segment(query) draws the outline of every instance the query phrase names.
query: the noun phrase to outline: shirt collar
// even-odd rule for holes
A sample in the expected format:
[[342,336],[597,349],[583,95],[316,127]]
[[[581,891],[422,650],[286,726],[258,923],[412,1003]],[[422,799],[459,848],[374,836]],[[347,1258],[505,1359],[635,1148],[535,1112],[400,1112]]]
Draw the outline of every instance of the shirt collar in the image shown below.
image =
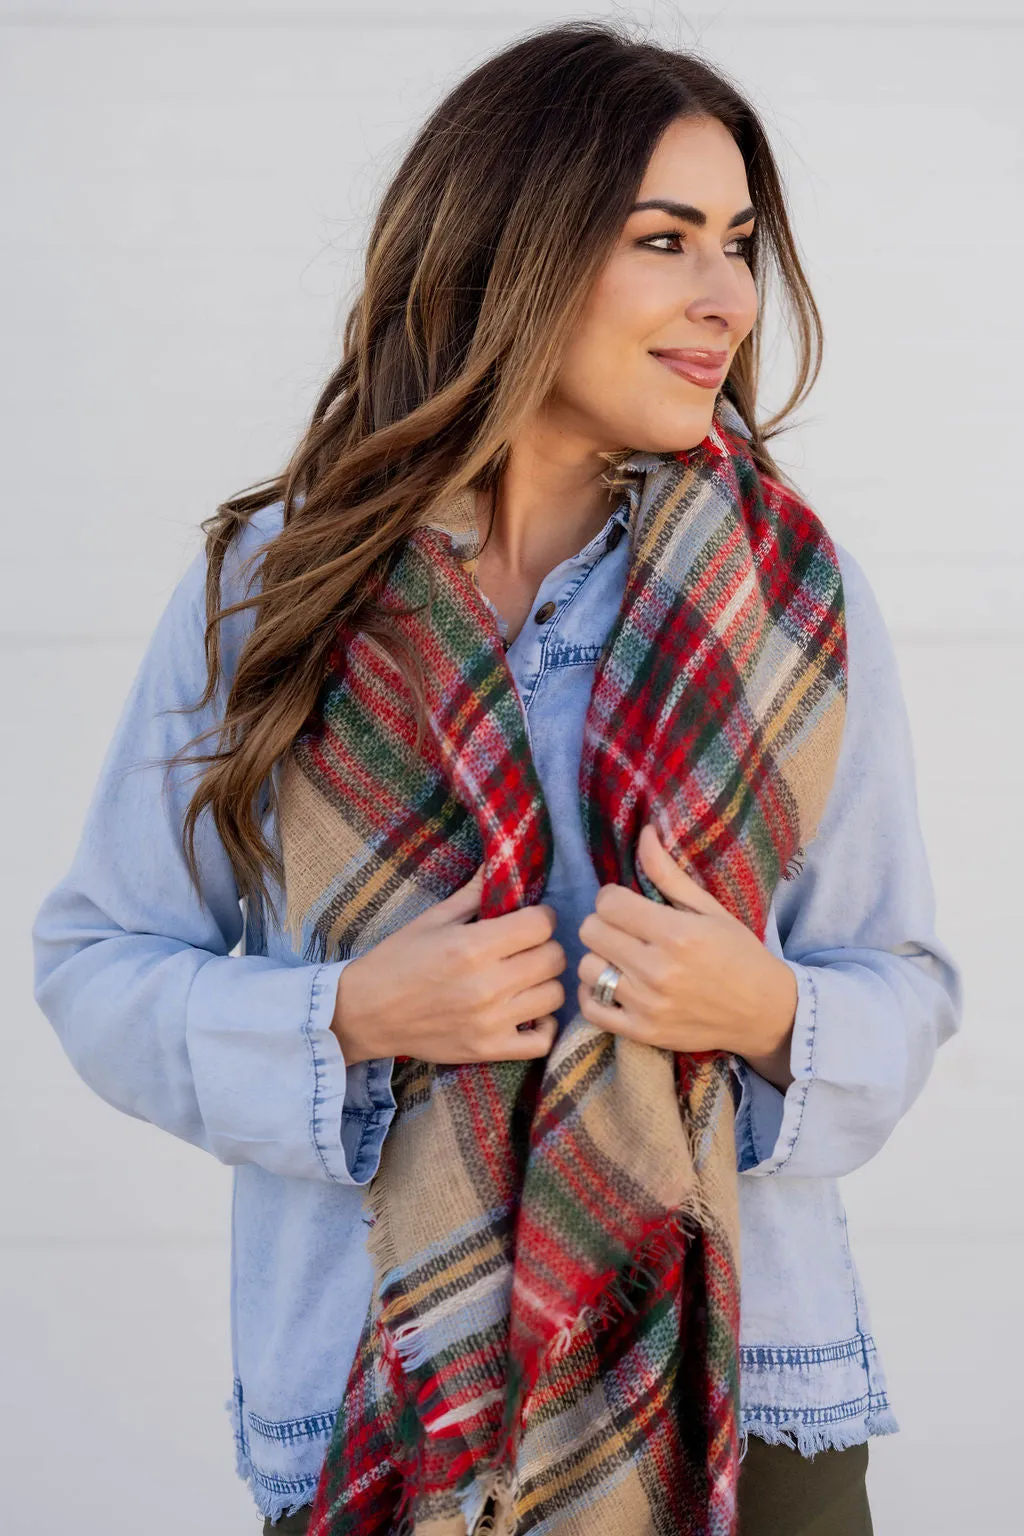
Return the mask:
[[631,525],[635,502],[633,486],[622,488],[617,502],[603,526],[579,552],[575,558],[579,559],[589,555],[609,537],[614,526],[618,523],[628,533]]

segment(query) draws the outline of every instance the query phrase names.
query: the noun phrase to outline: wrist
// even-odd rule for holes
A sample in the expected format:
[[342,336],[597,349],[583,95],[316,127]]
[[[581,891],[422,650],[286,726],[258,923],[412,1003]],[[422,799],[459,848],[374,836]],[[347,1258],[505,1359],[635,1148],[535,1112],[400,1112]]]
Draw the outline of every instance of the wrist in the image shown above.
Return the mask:
[[765,1055],[746,1054],[743,1058],[753,1070],[784,1093],[795,1079],[790,1066],[790,1058],[792,1035],[792,1027],[782,1041],[773,1051]]
[[796,978],[790,966],[776,957],[772,957],[775,961],[772,983],[764,998],[765,1007],[763,1016],[767,1022],[762,1036],[753,1049],[741,1053],[750,1066],[762,1077],[784,1092],[794,1080],[790,1064],[792,1042],[798,998],[798,990]]
[[364,985],[366,955],[347,964],[338,979],[331,1029],[337,1039],[347,1068],[389,1053],[378,1043],[376,1026],[367,1002],[367,994]]

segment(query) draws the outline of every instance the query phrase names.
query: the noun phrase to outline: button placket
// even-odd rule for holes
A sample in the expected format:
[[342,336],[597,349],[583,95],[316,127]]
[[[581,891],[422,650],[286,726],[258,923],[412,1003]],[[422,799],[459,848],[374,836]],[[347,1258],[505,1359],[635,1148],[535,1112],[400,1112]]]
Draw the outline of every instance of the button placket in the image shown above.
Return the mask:
[[[556,599],[547,599],[536,608],[531,616],[537,628],[530,631],[525,624],[514,642],[513,668],[527,712],[544,672],[544,656],[558,622],[591,572],[609,550],[616,547],[628,530],[621,518],[626,506],[621,506],[603,539],[597,537],[582,551],[565,562]],[[557,622],[548,630],[541,632],[542,626],[550,624],[553,618]],[[544,584],[551,583],[552,571]]]
[[[573,579],[568,595],[573,595],[593,568],[605,554],[612,552],[619,544],[626,531],[624,524],[616,518],[600,547],[589,549],[585,556],[581,555],[574,558],[573,564],[582,564],[583,568],[582,573]],[[539,606],[532,616],[537,624],[545,624],[552,618],[558,609],[560,603],[549,599]]]

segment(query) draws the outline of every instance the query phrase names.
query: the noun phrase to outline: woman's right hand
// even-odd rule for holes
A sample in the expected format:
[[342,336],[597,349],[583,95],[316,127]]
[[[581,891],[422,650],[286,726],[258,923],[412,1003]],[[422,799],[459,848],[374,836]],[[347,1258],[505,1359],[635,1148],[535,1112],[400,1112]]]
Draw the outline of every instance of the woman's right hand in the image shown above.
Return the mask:
[[[565,951],[552,936],[557,925],[553,907],[536,903],[494,918],[471,921],[480,911],[483,865],[461,888],[385,938],[371,950],[348,964],[340,976],[332,1025],[348,1066],[362,1060],[403,1056],[445,1064],[533,1058],[549,1053],[557,1031],[553,1012],[564,1002],[565,992],[557,977],[566,969]],[[516,1029],[535,1020],[534,1028]]]

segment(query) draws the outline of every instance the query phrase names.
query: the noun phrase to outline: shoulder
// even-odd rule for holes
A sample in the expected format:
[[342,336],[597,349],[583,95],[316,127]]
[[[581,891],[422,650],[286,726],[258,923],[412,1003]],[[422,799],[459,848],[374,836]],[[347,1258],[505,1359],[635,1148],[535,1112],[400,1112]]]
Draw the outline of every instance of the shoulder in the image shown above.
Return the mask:
[[[283,527],[283,503],[279,501],[257,511],[238,532],[225,553],[220,576],[221,602],[226,607],[258,589],[260,560],[261,555]],[[197,617],[205,612],[205,596],[208,565],[205,541],[181,578],[175,591],[178,607],[193,609]]]
[[283,525],[283,502],[277,501],[255,512],[233,540],[225,555],[221,576],[221,597],[225,606],[258,589],[261,558],[267,547],[280,532]]
[[855,693],[862,693],[867,683],[873,692],[898,679],[898,662],[890,630],[874,587],[860,559],[847,547],[832,536],[832,543],[837,556],[843,593],[844,615],[847,639],[849,677],[851,703]]
[[[208,560],[205,542],[178,582],[152,634],[148,653],[151,663],[161,671],[179,678],[182,690],[200,690],[206,671],[205,644]],[[220,606],[229,607],[258,591],[261,554],[283,526],[283,503],[277,502],[259,510],[234,537],[225,554],[220,575]],[[220,634],[223,681],[229,686],[241,649],[255,622],[255,609],[249,608],[224,618]]]
[[880,666],[890,669],[895,666],[895,655],[887,623],[872,583],[860,559],[834,535],[824,518],[797,490],[756,469],[757,503],[765,508],[774,527],[776,555],[786,562],[797,560],[803,565],[810,547],[817,570],[809,579],[822,601],[841,597],[847,644],[849,672],[861,674]]
[[871,636],[887,634],[881,609],[865,569],[853,552],[836,538],[826,520],[796,488],[766,473],[757,466],[742,443],[738,454],[746,461],[753,485],[757,486],[757,499],[767,510],[776,527],[780,546],[791,550],[795,546],[803,555],[802,544],[817,544],[828,557],[829,567],[838,567],[847,624]]
[[[220,574],[220,590],[221,606],[227,607],[258,591],[262,555],[283,527],[283,502],[275,502],[253,514],[233,538],[225,553]],[[205,541],[179,584],[178,592],[182,600],[194,608],[198,617],[205,614],[208,562]]]
[[894,761],[902,751],[910,752],[909,728],[898,659],[889,627],[865,562],[834,535],[826,519],[795,490],[758,470],[761,493],[778,529],[786,530],[779,547],[791,558],[803,558],[806,542],[816,547],[818,555],[827,555],[820,574],[821,591],[841,599],[846,651],[847,691],[838,778],[869,772],[869,761],[889,754]]
[[[280,532],[283,525],[283,502],[277,501],[255,512],[232,541],[225,554],[220,577],[221,606],[227,607],[255,594],[259,590],[262,557],[268,546]],[[224,681],[227,685],[233,676],[239,654],[255,623],[256,609],[248,608],[238,613],[229,615],[222,621],[220,633],[221,662]],[[205,553],[203,559],[203,622],[205,628]]]
[[822,592],[835,593],[837,568],[846,635],[849,673],[859,677],[880,667],[890,671],[895,670],[896,658],[887,623],[873,585],[861,560],[835,536],[824,517],[795,489],[757,470],[757,479],[764,502],[776,524],[779,552],[785,559],[805,558],[807,545],[814,547],[819,561],[818,589]]
[[862,562],[847,547],[833,538],[842,584],[847,651],[847,691],[844,724],[835,786],[821,830],[852,804],[873,803],[879,794],[903,795],[903,785],[914,783],[914,758],[913,741],[897,653],[879,599]]

